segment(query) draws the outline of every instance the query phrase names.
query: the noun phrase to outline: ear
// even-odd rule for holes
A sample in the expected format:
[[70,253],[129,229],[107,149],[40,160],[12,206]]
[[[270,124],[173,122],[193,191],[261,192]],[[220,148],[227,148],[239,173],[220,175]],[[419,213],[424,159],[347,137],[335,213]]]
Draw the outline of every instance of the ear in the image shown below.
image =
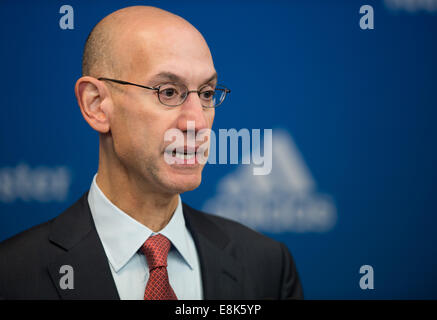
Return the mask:
[[112,110],[112,99],[109,91],[102,81],[100,81],[95,78],[89,76],[85,76],[78,79],[75,86],[75,93],[82,115],[89,125],[95,130],[101,133],[107,133],[110,129],[110,110]]

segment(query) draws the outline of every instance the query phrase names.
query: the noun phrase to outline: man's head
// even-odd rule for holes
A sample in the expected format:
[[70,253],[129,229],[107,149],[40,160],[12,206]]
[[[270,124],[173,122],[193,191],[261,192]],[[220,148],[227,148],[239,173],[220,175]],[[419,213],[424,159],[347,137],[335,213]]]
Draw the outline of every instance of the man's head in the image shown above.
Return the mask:
[[141,184],[140,188],[153,192],[179,193],[194,189],[200,184],[203,165],[169,165],[164,158],[164,151],[169,142],[164,141],[164,133],[170,129],[179,129],[186,135],[188,130],[187,121],[195,121],[195,131],[212,127],[214,116],[214,108],[203,108],[198,94],[190,93],[182,105],[175,107],[167,107],[160,102],[156,91],[107,81],[98,81],[99,77],[118,79],[155,88],[161,84],[178,82],[184,85],[190,90],[197,90],[206,84],[216,86],[216,73],[210,51],[203,37],[190,23],[178,16],[157,8],[139,6],[125,8],[112,13],[97,24],[89,36],[85,47],[83,61],[83,77],[77,81],[75,91],[82,114],[91,127],[100,133],[100,149],[99,172],[111,170],[111,174],[124,174],[131,183]]

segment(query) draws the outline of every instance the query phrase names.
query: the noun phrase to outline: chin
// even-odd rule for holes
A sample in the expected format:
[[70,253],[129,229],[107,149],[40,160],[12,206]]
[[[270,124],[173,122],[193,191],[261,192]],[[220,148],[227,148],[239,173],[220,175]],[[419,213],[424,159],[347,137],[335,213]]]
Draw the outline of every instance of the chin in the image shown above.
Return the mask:
[[178,193],[182,193],[196,189],[200,184],[201,182],[201,177],[197,177],[189,179],[188,180],[186,176],[184,180],[184,178],[173,181],[173,189]]
[[164,191],[174,194],[175,193],[181,194],[185,192],[194,190],[200,185],[202,178],[203,165],[196,164],[192,166],[180,165],[171,166],[165,165],[161,167],[159,171],[155,171],[155,181],[157,181]]
[[173,172],[173,173],[162,176],[161,175],[162,179],[159,179],[162,189],[173,194],[176,193],[180,194],[185,192],[194,190],[200,185],[201,181],[201,172],[189,174],[186,173],[182,174],[178,174]]

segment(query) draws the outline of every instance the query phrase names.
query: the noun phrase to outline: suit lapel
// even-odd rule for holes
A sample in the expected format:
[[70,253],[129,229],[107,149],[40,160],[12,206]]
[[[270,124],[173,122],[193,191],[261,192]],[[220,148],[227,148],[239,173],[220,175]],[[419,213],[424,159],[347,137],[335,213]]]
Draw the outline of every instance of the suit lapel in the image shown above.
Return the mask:
[[187,226],[191,233],[196,244],[200,262],[202,278],[204,299],[208,300],[223,299],[237,299],[242,297],[242,287],[243,281],[242,277],[244,276],[243,269],[236,258],[238,255],[234,246],[225,233],[219,227],[206,217],[203,213],[193,209],[184,203],[183,210]]
[[[48,265],[48,270],[52,280],[59,294],[62,299],[119,299],[118,293],[112,276],[107,258],[93,222],[87,199],[87,192],[80,200],[53,221],[49,239],[55,245],[66,251]],[[61,283],[65,283],[66,276],[70,277],[68,283],[72,284],[73,288],[61,288]],[[60,270],[62,266],[67,266],[71,267],[72,273],[68,271],[61,273]]]
[[[48,265],[48,271],[55,287],[62,299],[120,299],[111,273],[108,261],[94,225],[87,199],[88,193],[85,193],[80,200],[53,221],[49,238],[53,244],[65,251],[57,257],[53,262]],[[210,300],[219,299],[239,299],[243,293],[243,269],[237,260],[238,253],[232,242],[222,230],[202,213],[193,209],[184,203],[183,208],[184,217],[188,228],[192,234],[199,256],[202,278],[204,299]],[[61,266],[71,266],[73,273],[73,288],[60,288],[64,278],[68,273],[60,273]]]

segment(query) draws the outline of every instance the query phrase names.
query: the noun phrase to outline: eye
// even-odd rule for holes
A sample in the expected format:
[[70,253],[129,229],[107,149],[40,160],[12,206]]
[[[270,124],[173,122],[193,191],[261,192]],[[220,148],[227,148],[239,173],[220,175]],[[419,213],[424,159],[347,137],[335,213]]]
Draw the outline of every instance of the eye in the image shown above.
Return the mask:
[[214,97],[215,91],[213,90],[205,90],[200,93],[200,97],[201,99],[209,101],[210,100]]
[[172,98],[178,95],[176,88],[172,87],[168,87],[160,90],[160,95],[165,98]]

